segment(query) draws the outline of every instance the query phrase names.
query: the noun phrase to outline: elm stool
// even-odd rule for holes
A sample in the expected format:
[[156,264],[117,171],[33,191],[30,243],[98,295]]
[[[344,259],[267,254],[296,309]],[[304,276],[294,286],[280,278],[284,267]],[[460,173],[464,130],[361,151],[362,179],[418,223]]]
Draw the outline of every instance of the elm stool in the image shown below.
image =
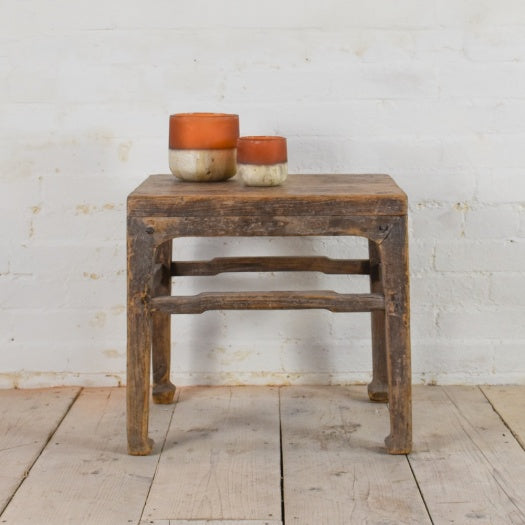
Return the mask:
[[[384,442],[390,454],[404,454],[410,452],[412,439],[407,220],[407,196],[388,175],[290,175],[285,185],[274,187],[245,187],[235,180],[210,184],[182,182],[171,175],[152,175],[129,195],[127,203],[127,269],[128,283],[127,316],[127,420],[128,452],[133,455],[148,455],[154,443],[148,436],[150,361],[153,365],[153,402],[167,404],[173,401],[175,387],[170,381],[170,314],[198,314],[208,310],[326,309],[335,312],[371,312],[373,377],[368,387],[369,399],[389,403],[390,433]],[[366,236],[369,247],[369,260],[346,260],[321,257],[239,257],[217,258],[210,261],[172,261],[172,240],[179,237],[258,236],[344,236]],[[370,274],[371,294],[345,294],[325,291],[221,292],[200,293],[194,296],[171,296],[171,276],[191,276],[214,275],[223,272],[255,272],[259,271],[316,271],[328,274]]]

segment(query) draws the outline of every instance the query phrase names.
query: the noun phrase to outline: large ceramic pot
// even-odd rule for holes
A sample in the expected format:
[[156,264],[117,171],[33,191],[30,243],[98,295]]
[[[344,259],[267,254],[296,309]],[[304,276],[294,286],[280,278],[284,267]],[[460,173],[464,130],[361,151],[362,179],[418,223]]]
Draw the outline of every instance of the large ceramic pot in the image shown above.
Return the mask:
[[220,181],[228,179],[236,174],[236,146],[239,135],[239,116],[234,114],[210,113],[182,113],[170,115],[169,130],[169,164],[171,172],[180,179],[188,181]]

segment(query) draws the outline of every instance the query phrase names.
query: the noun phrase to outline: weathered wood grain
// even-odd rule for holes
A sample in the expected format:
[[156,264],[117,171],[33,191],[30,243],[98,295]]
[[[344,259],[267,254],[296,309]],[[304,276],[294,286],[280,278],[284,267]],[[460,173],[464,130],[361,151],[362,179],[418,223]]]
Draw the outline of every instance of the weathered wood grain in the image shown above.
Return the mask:
[[[367,403],[365,387],[282,387],[281,409],[286,523],[311,524],[365,523],[430,523],[423,510],[417,484],[407,476],[406,457],[384,454],[381,442],[388,426],[386,405]],[[481,391],[475,387],[439,387],[419,386],[414,388],[415,450],[408,457],[434,524],[524,524],[525,453]],[[124,424],[124,390],[106,389],[84,389],[0,518],[0,523],[19,525],[34,524],[138,524],[159,456],[128,458],[122,428]],[[154,487],[155,497],[165,505],[185,499],[178,489],[188,489],[191,508],[219,508],[218,502],[246,498],[240,505],[226,504],[226,508],[252,508],[254,498],[265,500],[261,492],[279,485],[278,416],[279,408],[273,388],[270,401],[262,395],[242,404],[234,397],[230,403],[230,388],[187,388],[187,397],[176,406],[179,420],[174,420],[169,436],[178,444],[167,442],[163,453],[175,456],[162,469],[163,484]],[[18,460],[34,445],[35,458],[43,444],[68,409],[78,390],[74,388],[27,391],[0,391],[0,483],[11,477],[18,479],[22,468]],[[142,516],[141,525],[281,525],[280,515],[259,519],[242,516],[242,510],[234,518],[190,518],[173,515]],[[496,407],[503,406],[511,421],[521,422],[524,387],[482,387]],[[152,436],[158,441],[154,452],[159,453],[175,406],[153,406],[151,417]],[[262,475],[251,477],[259,462],[264,463]],[[269,449],[276,450],[277,459],[270,457]],[[253,459],[262,448],[264,458]],[[272,435],[273,445],[265,444]]]
[[452,523],[471,524],[524,524],[525,519],[525,454],[478,387],[415,387],[415,438],[416,447],[409,459],[420,488],[435,525]]
[[144,520],[168,519],[174,520],[280,520],[281,511],[278,392],[276,388],[260,387],[181,388],[178,403],[167,438],[166,443],[143,515]]
[[173,261],[171,268],[172,275],[181,276],[212,276],[227,272],[277,272],[300,271],[321,272],[327,274],[370,274],[369,260],[351,260],[333,259],[326,257],[283,257],[235,257],[215,258],[209,261]]
[[[385,314],[384,310],[376,310],[371,313],[371,329],[372,351],[373,376],[371,382],[368,386],[368,395],[371,400],[379,402],[388,402],[388,384],[387,363],[386,344],[385,321]],[[384,295],[381,272],[381,263],[380,254],[376,243],[369,240],[370,287],[372,293],[378,293]]]
[[520,444],[525,450],[525,385],[517,386],[482,386],[482,390],[496,411],[504,421]]
[[215,216],[294,215],[404,215],[407,210],[407,199],[404,193],[388,175],[331,175],[289,175],[286,183],[281,186],[268,188],[247,187],[235,180],[210,184],[181,182],[171,175],[152,175],[128,197],[128,213],[138,216]]
[[[171,318],[170,314],[162,312],[154,312],[152,315],[152,364],[153,386],[152,396],[155,403],[162,404],[168,404],[172,402],[174,397],[175,388],[170,379],[171,347]],[[153,294],[160,296],[171,296],[171,283],[172,241],[170,240],[158,247],[156,254],[156,262],[164,269],[158,282],[154,282]]]
[[151,232],[157,246],[168,240],[177,237],[193,237],[197,236],[208,237],[228,236],[235,237],[268,236],[360,236],[380,242],[388,236],[391,227],[390,223],[396,221],[397,217],[368,216],[348,215],[342,216],[313,214],[309,216],[278,215],[264,216],[238,216],[218,217],[212,216],[206,217],[194,216],[165,218],[161,217],[143,217],[143,230]]
[[385,454],[383,450],[383,437],[388,428],[387,406],[369,403],[365,387],[282,387],[281,392],[281,415],[283,462],[285,523],[303,525],[344,525],[356,523],[398,523],[420,525],[431,523],[419,494],[406,457]]
[[152,322],[148,306],[149,299],[152,295],[153,275],[155,264],[155,249],[151,235],[146,232],[142,231],[142,222],[132,217],[128,217],[127,238],[127,391],[127,420],[128,452],[133,455],[145,455],[151,452],[153,443],[148,434],[151,357],[152,333]]
[[31,468],[73,402],[80,389],[75,387],[67,388],[38,389],[30,390],[0,390],[0,515],[19,486],[27,476]]
[[[1,517],[2,524],[12,525],[43,524],[127,525],[139,522],[145,501],[157,466],[158,456],[134,457],[126,455],[126,444],[123,430],[125,426],[125,388],[86,389],[82,392],[32,469],[29,476],[22,485]],[[155,453],[159,453],[174,407],[158,406],[152,411],[151,432],[158,439]]]
[[192,296],[155,297],[151,301],[152,310],[177,314],[199,314],[209,310],[265,310],[288,309],[325,309],[335,312],[365,312],[384,309],[384,297],[380,294],[342,294],[331,291],[279,291],[269,292],[257,291],[255,292],[205,292]]
[[405,454],[411,451],[412,443],[411,368],[410,314],[409,297],[409,275],[407,217],[401,217],[393,223],[389,235],[377,246],[381,263],[381,275],[385,304],[385,329],[386,369],[388,380],[388,403],[391,423],[390,433],[385,440],[388,451],[393,454]]

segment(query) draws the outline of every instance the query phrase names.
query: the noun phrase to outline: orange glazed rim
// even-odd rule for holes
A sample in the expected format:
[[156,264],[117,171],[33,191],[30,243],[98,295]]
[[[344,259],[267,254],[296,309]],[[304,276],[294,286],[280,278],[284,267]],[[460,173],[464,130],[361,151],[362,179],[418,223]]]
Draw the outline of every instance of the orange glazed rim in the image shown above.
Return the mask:
[[239,117],[237,114],[215,113],[202,113],[180,113],[170,115],[169,124],[169,149],[228,149],[235,148],[237,140],[239,136]]
[[250,164],[269,165],[287,162],[287,142],[285,137],[279,136],[243,136],[238,139],[237,144],[237,160],[239,163]]

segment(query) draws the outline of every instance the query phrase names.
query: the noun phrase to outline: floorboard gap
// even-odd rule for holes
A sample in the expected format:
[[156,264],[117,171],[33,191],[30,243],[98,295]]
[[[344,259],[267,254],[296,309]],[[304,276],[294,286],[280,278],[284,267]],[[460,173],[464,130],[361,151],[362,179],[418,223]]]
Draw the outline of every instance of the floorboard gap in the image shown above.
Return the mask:
[[405,456],[412,474],[418,491],[425,508],[431,524],[434,525],[434,521],[433,520],[428,506],[422,491],[416,475],[412,467],[410,460],[409,455]]
[[32,464],[30,466],[24,473],[24,475],[20,482],[15,489],[6,502],[3,508],[0,509],[0,519],[4,513],[15,496],[29,475],[32,469],[49,443],[53,438],[64,420],[68,414],[83,390],[83,387],[80,387],[78,391],[71,401],[64,413],[57,423],[57,424],[53,431],[49,433],[49,435]]
[[165,447],[169,430],[171,426],[179,395],[180,391],[181,390],[177,389],[175,397],[173,401],[173,407],[166,430],[164,436],[161,448],[160,449],[154,473],[151,480],[148,491],[145,498],[138,524],[139,525],[143,523],[144,517],[144,513],[151,489],[156,477],[159,466],[160,460]]
[[282,387],[279,387],[278,391],[279,393],[279,436],[280,458],[280,477],[281,499],[281,521],[282,525],[285,525],[285,509],[284,486],[284,469],[283,446],[282,425],[281,402],[281,393]]
[[478,386],[478,387],[482,394],[485,398],[504,425],[509,431],[513,437],[518,443],[521,448],[525,451],[525,446],[523,445],[519,435],[515,432],[513,430],[507,423],[503,417],[491,401],[487,395],[482,387]]

